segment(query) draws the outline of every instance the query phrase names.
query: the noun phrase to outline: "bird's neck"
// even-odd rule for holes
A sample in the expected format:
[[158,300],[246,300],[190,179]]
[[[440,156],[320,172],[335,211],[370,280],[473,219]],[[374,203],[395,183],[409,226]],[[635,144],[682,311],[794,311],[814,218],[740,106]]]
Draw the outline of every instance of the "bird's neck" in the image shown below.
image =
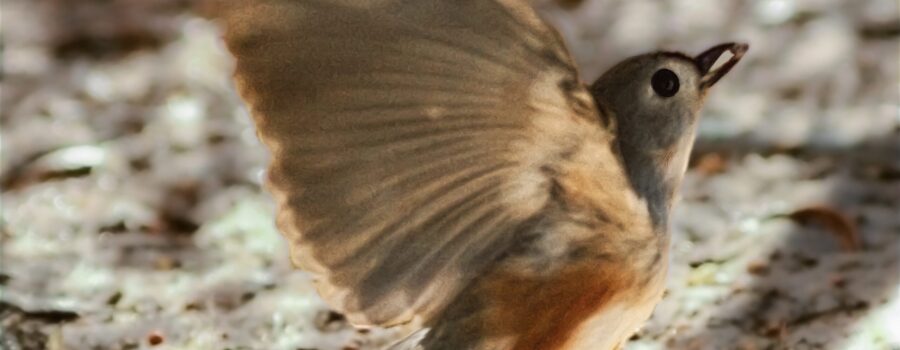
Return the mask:
[[646,201],[655,231],[659,233],[664,233],[668,231],[668,219],[671,207],[675,200],[686,168],[694,137],[690,134],[690,137],[685,137],[681,144],[662,150],[648,150],[638,145],[633,145],[623,142],[618,143],[620,148],[630,183],[637,194]]

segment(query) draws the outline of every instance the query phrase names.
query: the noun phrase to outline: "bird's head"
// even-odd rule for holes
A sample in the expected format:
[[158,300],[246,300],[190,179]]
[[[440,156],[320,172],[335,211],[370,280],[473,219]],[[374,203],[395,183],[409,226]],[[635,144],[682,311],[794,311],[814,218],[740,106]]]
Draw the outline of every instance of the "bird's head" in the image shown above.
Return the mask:
[[[709,89],[734,66],[748,49],[748,44],[726,43],[713,47],[694,57],[672,52],[659,52],[632,57],[616,65],[600,77],[591,87],[591,92],[600,107],[609,111],[615,123],[614,129],[632,184],[638,193],[659,206],[658,210],[667,211],[673,194],[681,181],[693,143],[699,113]],[[713,66],[727,51],[733,55],[725,63],[718,66]]]

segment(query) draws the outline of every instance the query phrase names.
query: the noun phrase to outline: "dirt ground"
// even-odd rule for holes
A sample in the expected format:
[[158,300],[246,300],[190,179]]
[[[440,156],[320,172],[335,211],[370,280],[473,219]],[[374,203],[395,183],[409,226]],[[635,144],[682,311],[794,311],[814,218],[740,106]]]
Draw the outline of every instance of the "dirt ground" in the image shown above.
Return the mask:
[[[377,349],[400,337],[405,330],[355,330],[317,297],[307,274],[291,269],[285,245],[273,226],[271,198],[259,187],[267,157],[229,80],[232,62],[219,41],[216,25],[196,16],[186,0],[5,0],[2,5],[2,77],[0,81],[0,134],[2,202],[0,266],[0,349]],[[715,89],[705,109],[695,152],[673,220],[672,266],[666,296],[645,328],[628,344],[627,349],[900,349],[900,68],[900,10],[897,0],[623,1],[544,1],[538,1],[541,13],[561,30],[589,82],[624,57],[661,48],[695,53],[722,41],[750,41],[751,52]]]

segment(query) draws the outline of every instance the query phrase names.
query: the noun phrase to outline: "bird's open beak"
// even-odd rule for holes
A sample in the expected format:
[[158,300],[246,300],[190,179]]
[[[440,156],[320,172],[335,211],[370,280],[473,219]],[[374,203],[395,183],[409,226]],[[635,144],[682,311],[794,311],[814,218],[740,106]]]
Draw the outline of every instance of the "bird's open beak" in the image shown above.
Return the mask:
[[[700,85],[700,89],[704,90],[712,86],[735,66],[749,49],[749,45],[745,43],[725,43],[713,47],[696,56],[694,59],[701,72],[702,76]],[[713,66],[725,51],[731,52],[732,56],[727,62],[712,71]]]

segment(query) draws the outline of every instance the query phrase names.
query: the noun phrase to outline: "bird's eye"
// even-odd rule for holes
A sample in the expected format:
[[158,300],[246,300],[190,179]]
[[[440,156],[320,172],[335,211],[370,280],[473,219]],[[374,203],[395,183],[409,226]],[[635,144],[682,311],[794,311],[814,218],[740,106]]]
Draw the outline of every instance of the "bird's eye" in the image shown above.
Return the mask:
[[651,84],[656,94],[664,98],[673,96],[679,91],[680,84],[678,76],[672,71],[668,69],[660,69],[654,73],[651,79]]

